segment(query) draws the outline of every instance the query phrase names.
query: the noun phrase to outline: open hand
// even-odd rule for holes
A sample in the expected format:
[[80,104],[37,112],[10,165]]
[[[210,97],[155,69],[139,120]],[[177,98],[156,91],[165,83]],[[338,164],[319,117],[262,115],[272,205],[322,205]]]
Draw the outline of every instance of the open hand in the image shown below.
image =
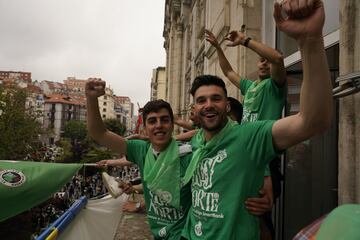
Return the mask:
[[267,212],[271,210],[273,205],[271,200],[268,196],[263,193],[262,192],[261,197],[255,198],[248,198],[245,202],[245,206],[248,211],[252,214],[258,216],[262,215]]
[[205,30],[205,37],[206,41],[207,41],[213,46],[216,48],[220,47],[219,46],[219,44],[216,38],[212,32],[208,30]]
[[122,188],[125,193],[129,195],[133,193],[134,191],[134,190],[131,183],[126,183],[122,181],[120,182],[119,183],[119,187]]
[[108,159],[110,160],[103,160],[96,162],[96,167],[101,167],[114,166],[114,160]]
[[244,44],[245,40],[246,40],[246,36],[243,32],[239,31],[232,31],[228,33],[229,34],[225,37],[225,41],[226,40],[230,41],[225,45],[230,46],[235,46]]

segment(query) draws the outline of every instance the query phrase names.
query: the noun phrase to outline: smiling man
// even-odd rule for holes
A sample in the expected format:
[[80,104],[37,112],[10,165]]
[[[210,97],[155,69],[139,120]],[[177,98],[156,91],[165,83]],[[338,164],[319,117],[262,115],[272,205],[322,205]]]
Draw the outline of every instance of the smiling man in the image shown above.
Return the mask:
[[[183,185],[181,180],[191,159],[191,145],[178,146],[177,142],[172,138],[172,134],[174,125],[173,120],[173,113],[169,104],[162,100],[149,101],[143,108],[144,129],[150,141],[136,140],[128,140],[106,129],[100,115],[98,105],[98,97],[104,94],[105,82],[98,80],[92,80],[87,83],[86,87],[88,122],[88,130],[92,138],[100,144],[109,148],[117,152],[121,155],[126,155],[128,160],[138,165],[139,167],[143,183],[144,195],[149,224],[155,239],[179,239],[191,204],[191,199],[190,184]],[[116,165],[121,166],[122,162],[117,161]],[[123,164],[127,164],[124,160]]]
[[[226,46],[233,47],[240,45],[258,54],[259,60],[257,64],[258,70],[258,75],[257,79],[253,81],[242,76],[235,72],[216,38],[211,31],[205,29],[205,38],[216,50],[221,69],[226,78],[238,88],[244,97],[242,123],[251,122],[262,120],[276,120],[281,118],[283,108],[285,104],[286,82],[286,72],[282,54],[278,51],[245,35],[244,31],[231,31],[225,38],[227,42]],[[270,239],[275,237],[275,230],[272,222],[271,211],[273,202],[280,194],[282,175],[280,168],[280,158],[276,157],[269,165],[266,169],[264,175],[264,189],[266,194],[261,197],[249,199],[247,208],[254,214],[261,216],[261,238]],[[262,211],[255,211],[254,207],[260,207]]]
[[[226,118],[229,108],[225,83],[216,76],[206,75],[195,78],[191,90],[194,100],[194,109],[199,118],[202,129],[194,136],[197,149],[193,154],[193,158],[185,174],[185,183],[192,178],[191,188],[192,194],[192,205],[183,234],[187,239],[235,239],[250,240],[259,239],[259,227],[258,218],[250,214],[246,209],[245,202],[247,197],[256,195],[262,184],[265,166],[281,151],[326,130],[330,126],[333,106],[331,81],[325,53],[322,32],[325,17],[323,3],[319,1],[307,1],[294,0],[284,1],[282,6],[275,2],[274,18],[279,29],[297,41],[302,56],[303,72],[304,77],[300,95],[300,113],[276,121],[272,120],[253,122],[240,125],[234,124]],[[288,16],[285,20],[282,16],[282,9]]]

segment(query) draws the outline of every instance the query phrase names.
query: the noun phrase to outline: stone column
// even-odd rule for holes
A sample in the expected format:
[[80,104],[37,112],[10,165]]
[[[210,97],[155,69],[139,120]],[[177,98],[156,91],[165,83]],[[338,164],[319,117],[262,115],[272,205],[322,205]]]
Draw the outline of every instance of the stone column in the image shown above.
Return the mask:
[[[339,199],[339,204],[350,203],[360,203],[360,93],[339,99],[339,141],[338,145],[339,149],[339,175],[338,179],[339,189],[338,195]],[[360,70],[360,2],[352,0],[342,0],[340,3],[340,75],[346,74]]]
[[180,109],[181,97],[181,85],[183,76],[182,71],[183,66],[182,62],[183,58],[182,59],[183,47],[183,27],[181,23],[177,22],[174,26],[174,36],[173,40],[174,44],[173,53],[173,72],[172,79],[169,80],[173,82],[172,89],[171,88],[173,99],[172,106],[174,113],[180,113],[181,107]]

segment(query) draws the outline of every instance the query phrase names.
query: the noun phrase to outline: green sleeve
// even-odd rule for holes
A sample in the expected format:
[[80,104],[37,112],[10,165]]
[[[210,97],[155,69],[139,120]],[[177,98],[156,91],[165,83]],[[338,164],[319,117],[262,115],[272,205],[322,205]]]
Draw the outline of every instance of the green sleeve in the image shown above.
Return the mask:
[[270,167],[269,169],[269,164],[267,164],[265,168],[264,177],[271,176]]
[[277,154],[277,153],[273,145],[272,132],[272,127],[275,121],[273,120],[267,120],[265,121],[260,121],[248,123],[245,124],[246,133],[246,139],[248,150],[252,157],[252,159],[256,159],[258,165],[265,167]]
[[138,165],[139,167],[143,165],[147,151],[150,146],[150,143],[146,141],[140,140],[128,140],[126,141],[127,147],[127,160]]
[[242,95],[245,95],[247,91],[253,82],[253,81],[246,79],[240,79],[240,90]]
[[269,78],[269,84],[270,82],[269,87],[271,88],[272,92],[274,92],[277,96],[282,97],[286,98],[285,97],[285,93],[287,88],[287,84],[286,83],[282,86],[280,88],[272,78]]

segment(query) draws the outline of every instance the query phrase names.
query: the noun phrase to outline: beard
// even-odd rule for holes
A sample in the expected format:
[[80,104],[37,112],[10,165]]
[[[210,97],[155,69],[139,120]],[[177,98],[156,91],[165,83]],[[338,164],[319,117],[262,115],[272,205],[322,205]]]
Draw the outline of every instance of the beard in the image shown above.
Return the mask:
[[[219,131],[226,125],[227,121],[227,114],[213,110],[205,110],[200,112],[200,116],[199,118],[201,127],[205,130],[211,132],[215,132]],[[209,114],[214,116],[209,119],[207,117]]]

